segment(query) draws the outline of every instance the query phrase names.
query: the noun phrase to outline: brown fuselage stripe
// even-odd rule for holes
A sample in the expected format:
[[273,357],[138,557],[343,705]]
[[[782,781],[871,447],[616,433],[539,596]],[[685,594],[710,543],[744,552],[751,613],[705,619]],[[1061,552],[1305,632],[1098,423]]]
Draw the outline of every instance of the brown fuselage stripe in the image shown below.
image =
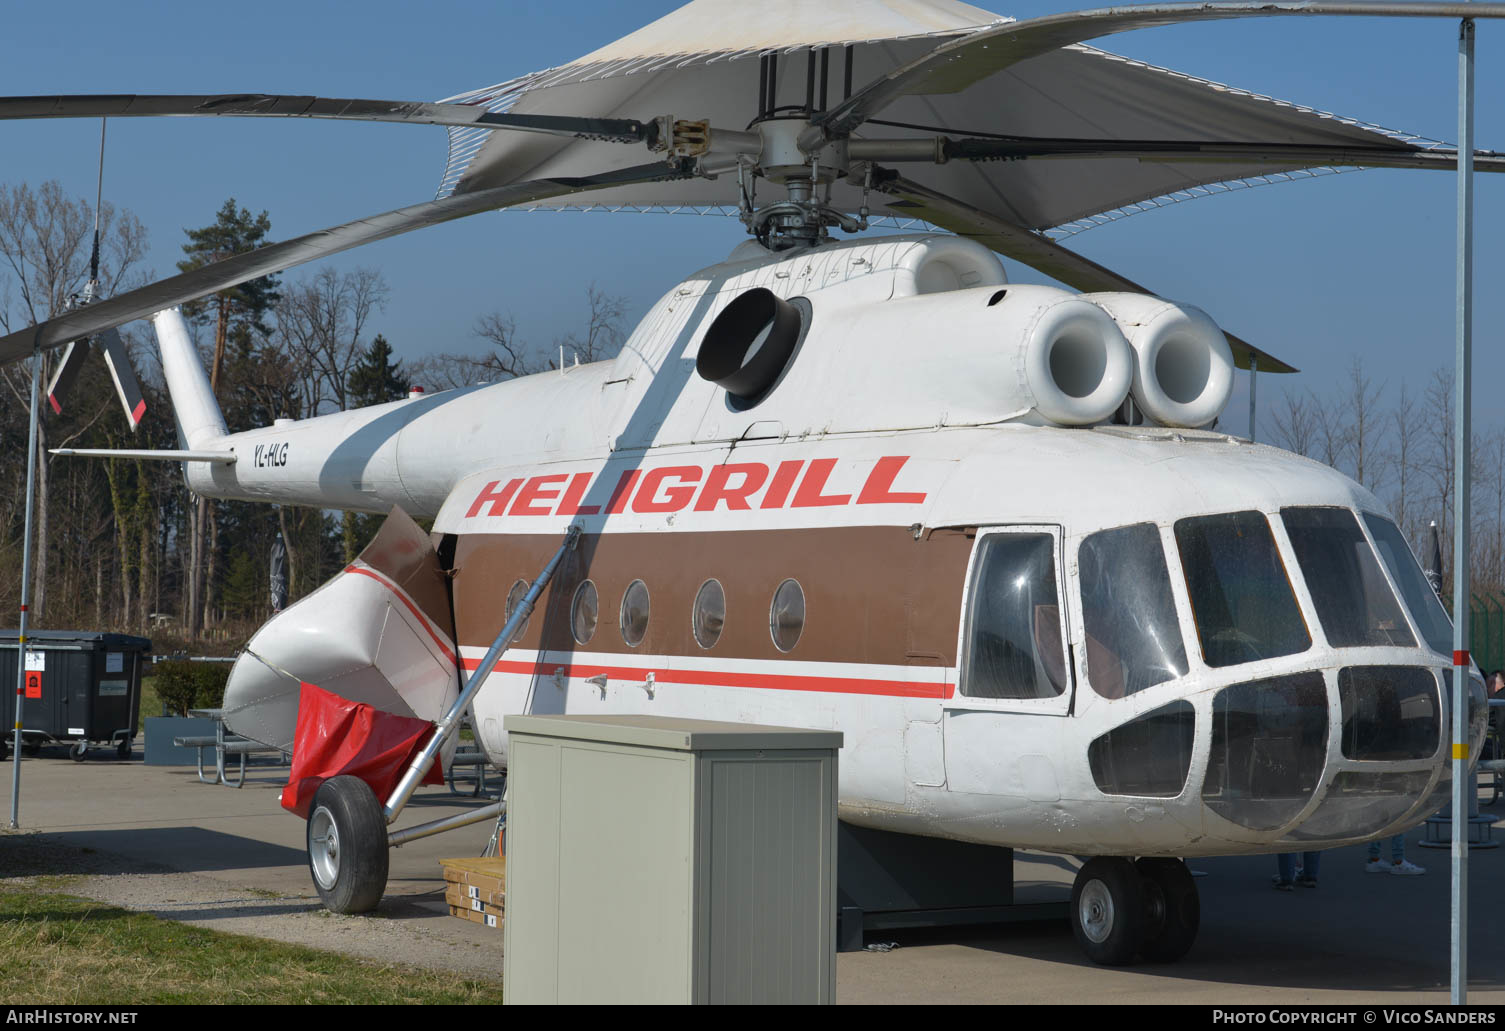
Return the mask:
[[[907,527],[861,527],[706,532],[608,533],[582,537],[546,591],[515,645],[538,652],[676,656],[936,667],[954,666],[966,564],[973,544],[970,533],[932,530],[917,540]],[[560,545],[554,534],[464,534],[457,541],[453,584],[457,640],[467,646],[488,647],[503,624],[506,595],[517,580],[532,582]],[[788,654],[775,648],[769,629],[771,603],[777,587],[789,577],[799,582],[805,595],[806,624],[796,645]],[[700,647],[692,633],[693,602],[702,584],[714,577],[725,593],[725,622],[720,636],[710,649]],[[643,579],[650,593],[650,617],[645,638],[636,649],[626,644],[619,629],[620,603],[629,583]],[[595,634],[582,645],[570,632],[570,606],[577,587],[588,577],[596,585],[600,608]]]
[[[691,669],[654,669],[654,682],[690,685],[902,697],[950,699],[954,693],[955,683],[884,680],[850,677],[825,677],[794,674],[753,674]],[[643,668],[518,661],[500,659],[492,671],[550,677],[560,672],[568,678],[586,678],[604,674],[610,678],[640,681],[651,671]],[[475,672],[481,660],[467,659],[462,663],[468,672]]]

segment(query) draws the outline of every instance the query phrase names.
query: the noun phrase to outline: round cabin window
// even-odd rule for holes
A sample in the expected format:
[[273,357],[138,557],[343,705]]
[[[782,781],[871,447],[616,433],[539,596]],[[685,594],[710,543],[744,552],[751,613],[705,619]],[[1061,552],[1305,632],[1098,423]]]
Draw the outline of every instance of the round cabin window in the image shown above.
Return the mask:
[[[506,599],[504,620],[510,619],[525,597],[529,589],[528,581],[518,579],[510,590]],[[525,618],[515,633],[510,643],[514,643],[521,639],[528,625],[529,618]]]
[[770,611],[770,632],[775,645],[781,652],[789,652],[796,646],[802,634],[805,620],[805,598],[800,584],[792,578],[782,582],[775,592]]
[[624,641],[631,647],[638,647],[644,639],[650,616],[650,601],[648,589],[642,580],[635,580],[629,586],[623,596],[620,613],[620,628]]
[[576,588],[571,608],[571,628],[575,641],[582,645],[587,644],[595,634],[598,622],[598,597],[597,590],[593,582],[587,579]]
[[695,598],[692,619],[692,626],[695,639],[702,648],[709,649],[716,644],[721,634],[725,620],[725,600],[723,588],[716,579],[708,579],[700,588]]

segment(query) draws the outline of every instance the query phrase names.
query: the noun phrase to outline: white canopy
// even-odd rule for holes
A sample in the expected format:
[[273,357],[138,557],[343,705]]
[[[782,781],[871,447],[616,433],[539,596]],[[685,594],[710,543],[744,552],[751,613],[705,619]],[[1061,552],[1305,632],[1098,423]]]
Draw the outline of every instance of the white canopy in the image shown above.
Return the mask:
[[[789,0],[695,0],[648,26],[569,64],[450,99],[502,112],[647,119],[667,114],[684,119],[708,119],[714,128],[744,130],[758,113],[759,55],[777,53],[778,103],[804,103],[809,48],[830,48],[829,103],[843,99],[844,46],[852,45],[853,90],[955,37],[1010,20],[952,0],[833,0],[820,4]],[[1080,46],[1070,46],[1023,62],[956,93],[901,97],[856,131],[854,138],[897,138],[999,134],[1034,137],[1373,146],[1418,139]],[[1133,158],[1055,158],[1049,160],[966,162],[903,166],[904,176],[1022,226],[1038,230],[1201,185],[1270,174],[1280,169],[1250,162],[1157,162]],[[538,178],[587,175],[642,163],[641,147],[518,133],[456,128],[441,196]],[[735,208],[736,176],[717,178],[639,185],[540,202],[536,207]],[[833,190],[832,204],[854,213],[861,204],[861,188],[842,182]],[[906,217],[877,193],[869,199],[874,213]]]

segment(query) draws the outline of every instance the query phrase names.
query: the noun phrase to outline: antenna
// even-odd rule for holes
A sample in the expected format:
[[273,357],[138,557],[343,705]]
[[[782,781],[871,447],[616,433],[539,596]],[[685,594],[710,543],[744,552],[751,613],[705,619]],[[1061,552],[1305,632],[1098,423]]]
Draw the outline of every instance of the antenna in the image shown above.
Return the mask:
[[94,227],[92,252],[90,262],[90,277],[84,289],[84,303],[90,303],[95,297],[99,286],[100,232],[102,200],[102,188],[105,152],[105,145],[107,118],[101,118],[101,128]]

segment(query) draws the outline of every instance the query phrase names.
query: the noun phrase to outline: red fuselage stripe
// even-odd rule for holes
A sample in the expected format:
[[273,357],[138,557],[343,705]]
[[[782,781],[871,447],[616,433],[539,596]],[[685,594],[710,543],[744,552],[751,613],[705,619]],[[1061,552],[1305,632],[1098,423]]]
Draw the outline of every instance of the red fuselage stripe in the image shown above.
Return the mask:
[[[950,698],[955,685],[949,683],[901,681],[781,674],[759,674],[719,671],[655,668],[655,683],[665,683],[778,690],[923,698]],[[649,670],[637,668],[503,660],[496,662],[494,670],[499,672],[551,676],[562,670],[568,678],[586,678],[603,674],[610,678],[639,682],[644,680]],[[465,659],[462,666],[472,673],[479,665],[479,659]]]
[[343,572],[367,576],[384,586],[410,610],[423,628],[450,662],[455,663],[456,657],[453,651],[431,628],[427,619],[393,582],[373,570],[351,564]]

